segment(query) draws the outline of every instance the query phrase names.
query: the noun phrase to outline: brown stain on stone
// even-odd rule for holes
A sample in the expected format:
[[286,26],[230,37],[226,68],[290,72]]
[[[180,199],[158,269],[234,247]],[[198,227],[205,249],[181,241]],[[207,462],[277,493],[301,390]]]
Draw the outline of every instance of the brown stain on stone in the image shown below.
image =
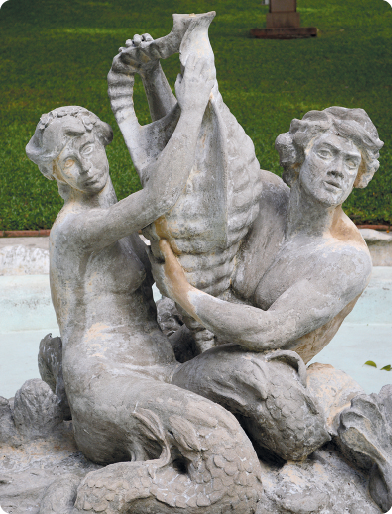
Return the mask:
[[354,241],[362,247],[367,250],[367,246],[362,237],[359,231],[352,221],[345,215],[340,205],[335,210],[333,217],[332,225],[330,230],[331,234],[334,238],[338,240],[349,241]]
[[184,271],[171,250],[170,241],[160,239],[159,247],[165,258],[165,273],[169,278],[171,282],[172,296],[190,315],[198,319],[194,307],[188,298],[188,292],[194,288],[186,281]]
[[155,226],[156,232],[158,236],[161,240],[167,240],[170,244],[171,247],[174,254],[179,255],[182,253],[178,248],[171,234],[166,217],[162,216],[155,221]]
[[353,186],[354,188],[359,187],[362,177],[366,172],[366,163],[364,157],[363,152],[361,152],[361,161],[360,165],[358,169],[357,175]]

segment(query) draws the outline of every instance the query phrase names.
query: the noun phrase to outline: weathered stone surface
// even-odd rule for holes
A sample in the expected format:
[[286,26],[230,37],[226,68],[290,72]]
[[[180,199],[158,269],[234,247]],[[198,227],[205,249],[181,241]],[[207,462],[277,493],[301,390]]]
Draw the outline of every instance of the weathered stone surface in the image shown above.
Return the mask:
[[340,423],[340,415],[343,410],[349,407],[353,398],[359,394],[364,394],[363,388],[344,372],[336,369],[332,366],[318,363],[314,363],[307,368],[306,381],[308,389],[317,402],[318,406],[322,408],[328,431],[332,436],[337,436]]
[[56,396],[59,409],[61,410],[63,420],[71,420],[71,415],[68,400],[66,395],[62,369],[62,345],[61,338],[57,337],[53,339],[50,333],[41,341],[38,358],[38,366],[42,380],[46,382]]
[[15,425],[16,428],[23,438],[29,439],[33,439],[45,437],[52,433],[55,427],[63,421],[63,417],[58,405],[57,397],[46,383],[39,379],[32,379],[27,381],[16,393],[12,412]]
[[[215,13],[175,16],[172,34],[154,43],[150,35],[135,36],[115,58],[108,78],[113,110],[126,141],[130,131],[144,161],[138,160],[139,170],[145,178],[143,190],[117,203],[109,175],[105,149],[112,137],[111,128],[86,109],[70,106],[56,109],[42,118],[27,148],[28,155],[48,178],[56,178],[64,203],[50,234],[51,280],[52,295],[63,343],[46,338],[40,347],[40,367],[43,376],[60,397],[63,391],[59,384],[62,373],[65,394],[70,408],[76,444],[86,457],[99,464],[110,464],[103,471],[90,473],[75,492],[65,477],[62,509],[75,505],[74,511],[119,512],[127,508],[130,512],[195,511],[208,507],[211,514],[235,507],[237,512],[247,514],[254,510],[262,489],[259,464],[255,450],[235,417],[224,408],[170,383],[173,370],[177,366],[170,343],[159,327],[151,292],[152,278],[144,244],[136,232],[152,223],[171,209],[181,194],[198,154],[199,135],[215,78],[215,69],[210,56],[188,51],[181,75],[176,82],[176,102],[159,64],[159,58],[178,51],[182,40],[205,46],[207,29]],[[145,82],[152,73],[157,86],[151,90],[146,86],[155,123],[143,128],[132,115],[132,95],[127,93],[137,71]],[[41,513],[55,511],[60,496],[58,483],[47,491],[41,509]],[[214,482],[219,478],[223,488],[214,491]],[[158,133],[163,132],[164,145]]]
[[[366,491],[367,468],[359,458],[355,463],[366,470],[362,475],[348,466],[338,454],[316,453],[332,436],[349,447],[347,432],[337,430],[338,420],[355,417],[361,403],[357,386],[334,370],[314,366],[307,376],[305,364],[332,338],[366,286],[371,270],[370,256],[361,235],[340,208],[354,187],[365,187],[377,169],[381,140],[364,110],[335,107],[310,113],[292,122],[288,133],[279,135],[276,143],[288,188],[279,177],[260,169],[251,141],[225,105],[218,91],[213,55],[207,32],[215,13],[197,15],[175,15],[172,34],[155,41],[149,34],[135,35],[115,56],[108,78],[110,103],[144,188],[118,203],[110,180],[105,148],[114,135],[110,127],[87,109],[75,106],[60,107],[42,117],[26,151],[45,176],[56,181],[64,203],[50,234],[51,289],[62,340],[48,336],[41,342],[39,360],[43,380],[28,381],[16,394],[14,405],[4,400],[2,425],[10,446],[15,444],[12,424],[25,447],[36,439],[50,441],[66,427],[62,419],[71,416],[75,444],[84,456],[103,468],[55,477],[44,494],[39,489],[40,513],[175,514],[186,513],[254,514],[256,510],[283,513],[355,511],[354,496],[360,509],[372,514],[389,503],[391,476],[381,457],[390,451],[390,439],[380,442],[377,474],[372,467],[370,484],[373,500]],[[133,106],[133,89],[136,73],[142,77],[153,122],[140,127]],[[181,73],[175,84],[175,99],[158,60],[180,52]],[[161,291],[171,299],[162,301],[158,320],[152,296],[152,262]],[[152,243],[149,250],[136,233],[142,229]],[[175,302],[181,316],[176,316],[171,300]]]
[[[30,443],[16,450],[12,448],[2,448],[0,483],[0,505],[7,514],[38,514],[40,508],[43,513],[74,514],[71,500],[75,495],[82,478],[86,477],[83,483],[90,481],[95,484],[95,489],[85,488],[85,493],[90,495],[82,506],[87,506],[95,494],[106,507],[102,512],[117,512],[108,508],[121,491],[127,491],[129,499],[143,483],[149,484],[150,478],[138,473],[138,464],[134,465],[133,476],[124,462],[117,466],[122,469],[120,480],[115,466],[109,466],[94,474],[88,472],[101,469],[85,459],[77,449],[72,437],[71,422],[66,422],[59,430],[56,437],[50,440]],[[261,475],[265,492],[257,506],[256,514],[341,514],[346,510],[355,514],[379,514],[383,511],[374,503],[367,489],[368,473],[354,468],[343,459],[336,447],[331,446],[315,452],[311,457],[300,463],[291,462],[282,466],[261,463]],[[184,476],[180,474],[175,481],[175,491],[179,492],[187,489],[188,484]],[[162,503],[160,513],[175,513],[169,504]],[[214,489],[218,495],[224,483],[216,477]],[[182,512],[193,512],[184,501]],[[181,502],[177,500],[174,505],[181,506]],[[166,475],[164,480],[170,480],[170,476]],[[131,514],[139,511],[129,510]]]
[[21,444],[21,436],[16,428],[13,417],[12,409],[13,405],[13,398],[11,401],[5,398],[0,397],[0,445],[7,445],[12,444],[13,446],[17,446]]
[[217,403],[234,413],[258,450],[258,454],[262,457],[264,447],[286,460],[300,460],[321,446],[330,439],[326,428],[325,419],[306,386],[306,371],[304,363],[295,352],[278,350],[274,352],[243,352],[242,348],[234,345],[225,345],[207,351],[182,365],[174,373],[173,382],[183,388],[188,389]]
[[[366,187],[379,165],[377,158],[382,145],[375,128],[364,110],[332,107],[320,112],[312,111],[306,114],[302,120],[293,120],[288,133],[278,136],[276,143],[284,170],[283,177],[290,189],[280,180],[262,172],[263,188],[259,204],[259,213],[236,258],[229,293],[216,298],[204,288],[197,289],[188,280],[188,276],[179,265],[188,269],[170,241],[160,241],[161,250],[165,255],[166,265],[163,271],[158,258],[154,263],[154,275],[162,294],[170,297],[191,316],[214,334],[217,340],[237,343],[246,350],[261,351],[279,348],[294,350],[307,362],[329,343],[367,285],[371,271],[370,254],[357,228],[343,213],[341,206],[354,187]],[[368,149],[364,129],[372,142]],[[345,137],[336,135],[336,126]]]
[[378,395],[374,394],[368,396],[364,394],[355,397],[351,403],[351,407],[342,413],[339,433],[342,450],[348,449],[347,455],[350,457],[353,452],[365,457],[370,460],[373,465],[371,469],[369,488],[371,496],[384,512],[388,512],[392,507],[392,384],[383,387]]
[[[23,443],[17,449],[15,446],[1,445],[0,464],[0,506],[8,514],[38,514],[42,500],[48,487],[57,479],[64,476],[70,484],[70,477],[79,483],[85,474],[100,467],[87,460],[77,448],[73,437],[72,422],[64,422],[56,427],[52,432],[51,437]],[[62,514],[66,511],[57,511]]]
[[290,462],[278,470],[264,467],[262,476],[266,498],[265,502],[261,502],[257,514],[341,514],[348,511],[354,514],[380,514],[380,510],[375,504],[369,494],[367,486],[368,476],[353,468],[344,460],[336,449],[332,445],[331,448],[317,451],[301,463]]

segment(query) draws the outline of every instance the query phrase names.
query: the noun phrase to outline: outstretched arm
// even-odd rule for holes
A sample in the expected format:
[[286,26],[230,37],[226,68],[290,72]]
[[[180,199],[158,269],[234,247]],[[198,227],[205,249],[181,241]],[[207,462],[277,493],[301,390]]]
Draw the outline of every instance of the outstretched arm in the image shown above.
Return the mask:
[[333,318],[351,301],[363,291],[372,268],[366,255],[357,255],[358,268],[349,279],[335,275],[329,277],[327,281],[323,280],[317,275],[314,280],[302,279],[287,289],[283,295],[266,311],[247,305],[230,303],[216,298],[193,287],[187,281],[185,275],[167,241],[161,240],[159,244],[165,259],[164,266],[157,264],[153,265],[154,276],[161,290],[179,304],[196,320],[219,337],[253,351],[261,351],[280,348],[291,349],[297,339],[323,325]]

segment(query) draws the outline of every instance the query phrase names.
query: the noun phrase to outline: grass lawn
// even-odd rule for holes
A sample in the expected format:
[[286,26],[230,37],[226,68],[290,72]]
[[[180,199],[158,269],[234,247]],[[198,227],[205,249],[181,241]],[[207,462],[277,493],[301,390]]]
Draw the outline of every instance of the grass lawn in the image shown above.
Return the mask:
[[[290,121],[312,109],[322,109],[332,105],[364,108],[374,122],[385,145],[381,152],[381,167],[367,189],[354,191],[343,207],[355,222],[392,223],[392,8],[385,0],[297,0],[302,26],[315,26],[320,30],[317,38],[298,40],[257,40],[249,37],[250,28],[265,27],[265,17],[268,7],[261,6],[260,0],[197,0],[113,0],[109,1],[79,0],[8,0],[0,10],[0,107],[1,111],[0,178],[0,230],[13,230],[50,228],[62,204],[54,181],[48,181],[26,157],[24,149],[42,114],[62,105],[81,105],[92,111],[114,128],[114,140],[107,150],[114,184],[119,200],[137,190],[140,184],[111,111],[107,94],[106,76],[118,47],[135,33],[149,32],[156,38],[171,32],[171,13],[205,12],[214,9],[218,14],[209,31],[215,54],[220,90],[227,104],[255,143],[257,156],[262,167],[281,174],[274,142],[277,135],[288,130]],[[135,103],[141,122],[149,122],[148,109],[141,83],[137,81]],[[179,70],[178,54],[162,64],[172,84]]]

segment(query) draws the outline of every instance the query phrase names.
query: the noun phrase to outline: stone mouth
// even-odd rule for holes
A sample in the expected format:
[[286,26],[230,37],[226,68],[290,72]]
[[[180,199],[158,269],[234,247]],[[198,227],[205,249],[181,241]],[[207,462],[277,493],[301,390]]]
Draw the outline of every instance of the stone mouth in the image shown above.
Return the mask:
[[330,180],[326,180],[328,181],[324,181],[324,184],[340,191],[342,190],[342,188],[340,184],[336,181]]

